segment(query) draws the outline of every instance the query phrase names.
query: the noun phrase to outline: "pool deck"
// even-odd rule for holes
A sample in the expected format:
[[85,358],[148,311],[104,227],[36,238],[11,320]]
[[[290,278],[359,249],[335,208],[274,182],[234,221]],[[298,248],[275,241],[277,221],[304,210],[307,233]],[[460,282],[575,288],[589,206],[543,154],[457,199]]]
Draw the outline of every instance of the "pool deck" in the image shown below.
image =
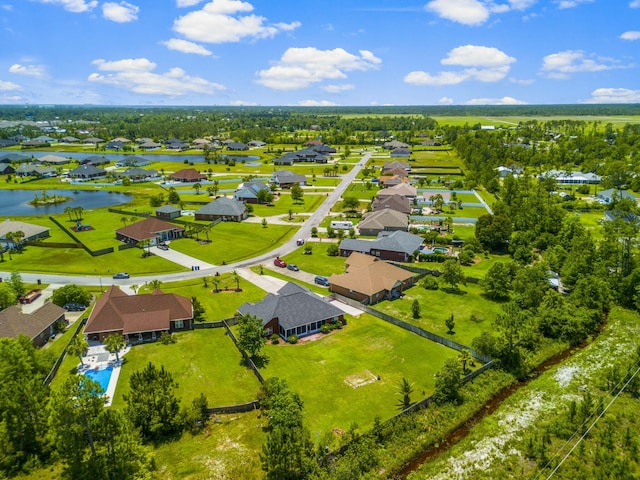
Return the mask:
[[113,368],[107,389],[105,393],[106,401],[105,406],[110,406],[115,393],[116,388],[121,368],[122,361],[122,357],[129,351],[130,347],[128,346],[119,353],[120,362],[116,360],[116,355],[110,353],[106,350],[105,346],[96,342],[90,342],[88,352],[83,358],[84,366],[78,365],[78,372],[82,374],[88,371],[103,369],[109,367]]

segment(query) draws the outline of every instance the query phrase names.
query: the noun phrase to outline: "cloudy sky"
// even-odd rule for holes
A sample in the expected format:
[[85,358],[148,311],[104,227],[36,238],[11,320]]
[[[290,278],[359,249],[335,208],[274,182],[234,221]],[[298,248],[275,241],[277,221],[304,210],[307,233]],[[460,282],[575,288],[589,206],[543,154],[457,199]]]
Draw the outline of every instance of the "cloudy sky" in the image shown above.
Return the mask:
[[640,0],[157,0],[106,1],[102,0],[0,0],[0,104],[206,105],[416,105],[610,103],[640,103]]

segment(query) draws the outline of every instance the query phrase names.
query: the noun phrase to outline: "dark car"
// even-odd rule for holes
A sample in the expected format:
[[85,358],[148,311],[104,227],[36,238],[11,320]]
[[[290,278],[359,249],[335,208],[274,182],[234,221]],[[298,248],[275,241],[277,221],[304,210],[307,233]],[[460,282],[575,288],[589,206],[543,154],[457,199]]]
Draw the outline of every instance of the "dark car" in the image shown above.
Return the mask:
[[326,287],[330,286],[329,280],[327,277],[321,276],[316,276],[314,280],[315,283],[322,286],[326,286]]
[[83,311],[86,309],[86,305],[77,303],[66,303],[63,308],[68,311]]
[[169,250],[169,246],[165,244],[159,244],[157,245],[158,249],[165,250]]
[[131,276],[127,273],[125,272],[121,272],[113,275],[113,279],[129,279],[130,277]]
[[286,268],[292,271],[299,271],[299,269],[297,265],[293,264],[288,264]]

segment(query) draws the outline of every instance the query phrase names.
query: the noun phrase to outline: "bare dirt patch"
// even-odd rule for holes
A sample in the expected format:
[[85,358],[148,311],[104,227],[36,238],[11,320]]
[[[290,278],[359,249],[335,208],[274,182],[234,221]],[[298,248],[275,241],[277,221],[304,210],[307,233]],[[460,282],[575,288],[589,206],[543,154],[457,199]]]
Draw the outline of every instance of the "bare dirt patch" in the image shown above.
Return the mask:
[[378,377],[368,370],[355,374],[349,376],[345,378],[345,382],[350,386],[355,389],[374,382],[378,380]]

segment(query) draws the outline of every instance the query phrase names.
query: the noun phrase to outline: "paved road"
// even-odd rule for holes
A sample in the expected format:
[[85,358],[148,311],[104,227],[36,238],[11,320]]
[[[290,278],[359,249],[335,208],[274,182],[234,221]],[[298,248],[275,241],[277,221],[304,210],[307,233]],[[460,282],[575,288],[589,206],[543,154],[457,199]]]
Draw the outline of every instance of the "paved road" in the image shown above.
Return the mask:
[[[36,283],[39,279],[42,283],[51,284],[68,284],[72,283],[84,286],[107,286],[113,284],[120,286],[141,285],[149,281],[156,279],[169,282],[197,278],[218,273],[224,273],[258,264],[272,262],[276,256],[283,256],[297,249],[296,239],[300,238],[307,239],[311,237],[311,229],[318,226],[325,217],[329,214],[330,210],[341,197],[371,157],[373,153],[367,152],[348,174],[342,176],[340,184],[332,191],[327,193],[327,198],[309,218],[302,225],[296,234],[287,242],[272,251],[247,260],[220,266],[212,266],[199,260],[193,264],[183,258],[189,265],[200,265],[200,270],[168,274],[133,277],[129,279],[113,279],[108,276],[77,276],[48,274],[21,273],[22,281]],[[126,265],[114,265],[111,271],[127,271]],[[9,278],[9,272],[0,272],[0,278]]]

